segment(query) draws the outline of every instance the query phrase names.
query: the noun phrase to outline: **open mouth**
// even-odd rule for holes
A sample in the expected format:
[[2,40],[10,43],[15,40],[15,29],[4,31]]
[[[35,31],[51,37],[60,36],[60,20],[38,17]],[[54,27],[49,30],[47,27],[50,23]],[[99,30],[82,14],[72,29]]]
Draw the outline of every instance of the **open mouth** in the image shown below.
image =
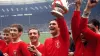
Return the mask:
[[8,38],[4,38],[5,42],[6,41],[10,40]]
[[7,37],[4,37],[5,40],[7,40]]
[[33,42],[37,41],[37,37],[32,37],[29,39]]
[[37,39],[37,37],[32,37],[29,39]]
[[55,28],[53,27],[48,28],[51,30],[55,30]]

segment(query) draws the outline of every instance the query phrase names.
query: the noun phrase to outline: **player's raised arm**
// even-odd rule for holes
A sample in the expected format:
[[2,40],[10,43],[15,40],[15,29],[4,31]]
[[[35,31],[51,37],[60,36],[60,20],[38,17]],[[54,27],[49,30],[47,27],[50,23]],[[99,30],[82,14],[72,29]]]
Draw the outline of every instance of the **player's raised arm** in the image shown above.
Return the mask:
[[81,17],[80,14],[81,12],[80,11],[82,0],[75,0],[75,10],[72,17],[71,22],[71,26],[73,38],[75,43],[76,43],[76,42],[79,38],[80,33],[80,29],[79,29]]
[[44,42],[45,51],[44,49],[45,54],[43,55],[48,56],[68,56],[69,44],[69,36],[68,29],[66,23],[66,22],[63,15],[68,12],[68,0],[66,3],[66,0],[54,0],[53,5],[54,6],[51,12],[52,14],[53,15],[57,18],[55,20],[51,20],[49,23],[49,27],[51,35],[52,35],[51,38],[46,39],[45,44]]

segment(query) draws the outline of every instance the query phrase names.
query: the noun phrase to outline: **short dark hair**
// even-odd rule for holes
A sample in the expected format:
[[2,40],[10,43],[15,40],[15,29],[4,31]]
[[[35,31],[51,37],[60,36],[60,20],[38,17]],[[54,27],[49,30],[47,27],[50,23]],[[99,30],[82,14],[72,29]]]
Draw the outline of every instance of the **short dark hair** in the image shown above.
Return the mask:
[[52,19],[48,22],[50,23],[52,21],[56,21],[58,19]]
[[91,24],[88,24],[88,28],[89,28],[94,32],[96,32],[95,26]]
[[93,19],[89,21],[89,24],[93,24],[96,28],[97,25],[99,30],[100,23],[97,19]]
[[9,26],[12,27],[16,27],[18,30],[18,32],[23,32],[23,28],[21,24],[13,24]]
[[40,35],[40,32],[37,28],[33,27],[28,29],[28,34],[29,32],[29,31],[33,29],[38,31],[38,35]]

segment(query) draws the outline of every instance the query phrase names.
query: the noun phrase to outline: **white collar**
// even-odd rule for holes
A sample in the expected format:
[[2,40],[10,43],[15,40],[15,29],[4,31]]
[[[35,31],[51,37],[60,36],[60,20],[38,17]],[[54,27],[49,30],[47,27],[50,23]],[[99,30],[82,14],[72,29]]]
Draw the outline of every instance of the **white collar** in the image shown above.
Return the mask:
[[20,39],[20,38],[15,42],[12,41],[12,43],[17,43],[23,40]]
[[[40,42],[37,43],[39,44],[35,47],[39,47],[40,46]],[[31,41],[29,44],[32,45]]]

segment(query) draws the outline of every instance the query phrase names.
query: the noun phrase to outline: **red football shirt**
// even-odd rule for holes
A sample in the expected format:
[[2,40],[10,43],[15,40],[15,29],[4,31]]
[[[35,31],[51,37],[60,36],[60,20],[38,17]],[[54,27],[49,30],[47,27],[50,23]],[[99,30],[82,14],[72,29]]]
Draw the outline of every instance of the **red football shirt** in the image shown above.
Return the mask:
[[[38,51],[39,51],[42,55],[44,51],[43,47],[44,49],[44,45],[40,43],[39,46],[36,47]],[[32,56],[35,54],[31,52],[30,51],[31,55]],[[28,45],[32,45],[30,42]]]
[[[81,19],[80,15],[80,11],[74,11],[74,14],[72,18],[72,23],[71,21],[72,27],[71,26],[72,30],[73,39],[75,43],[75,51],[74,56],[84,56],[82,55],[87,56],[95,56],[96,48],[97,44],[97,40],[93,38],[86,34],[88,33],[84,32],[88,30],[85,30],[81,32],[80,30],[83,30],[87,25],[87,21],[88,23],[87,18],[83,18]],[[87,40],[87,45],[84,45],[82,42],[80,35],[82,32],[83,34],[84,35],[86,40]],[[88,28],[88,27],[87,26],[87,28]],[[90,39],[89,40],[89,38],[90,38]]]
[[66,23],[63,17],[59,18],[57,18],[57,22],[60,29],[60,35],[56,37],[52,37],[45,40],[44,47],[44,54],[42,55],[47,56],[68,56],[69,42],[69,35]]
[[19,41],[21,42],[11,43],[9,44],[7,48],[5,53],[6,53],[10,56],[31,56],[30,53],[27,48],[28,45],[24,42],[23,41]]
[[87,25],[88,21],[88,19],[86,17],[84,20],[83,18],[80,25],[83,25],[81,27],[82,33],[86,36],[88,36],[86,38],[89,42],[90,44],[88,48],[90,49],[90,52],[89,51],[86,51],[89,52],[87,55],[88,55],[90,53],[93,54],[96,54],[93,56],[100,56],[100,34],[94,32],[90,29],[89,29]]
[[80,11],[74,11],[73,18],[72,16],[71,24],[72,34],[75,45],[75,49],[74,56],[83,56],[84,54],[85,49],[83,48],[85,48],[83,43],[82,42],[80,35],[81,34],[80,31],[80,23],[81,19],[80,15]]

